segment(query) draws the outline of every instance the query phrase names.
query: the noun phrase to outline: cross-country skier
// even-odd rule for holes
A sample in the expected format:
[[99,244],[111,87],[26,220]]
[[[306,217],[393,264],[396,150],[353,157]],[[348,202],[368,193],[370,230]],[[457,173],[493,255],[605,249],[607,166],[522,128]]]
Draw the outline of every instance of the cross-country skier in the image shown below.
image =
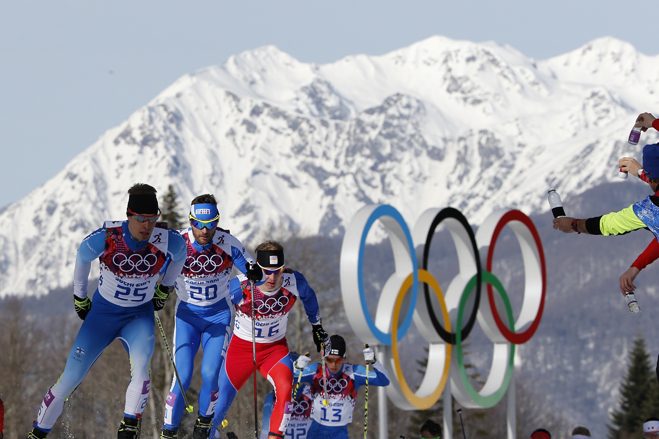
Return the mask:
[[[150,387],[149,366],[154,347],[154,311],[163,308],[185,261],[185,244],[180,234],[156,223],[160,215],[155,188],[145,184],[136,184],[128,190],[127,221],[106,221],[104,226],[88,235],[81,243],[77,255],[73,281],[75,311],[83,322],[71,349],[63,373],[45,395],[32,431],[27,435],[28,439],[45,438],[62,412],[64,402],[82,381],[97,358],[115,338],[119,338],[128,352],[131,366],[131,379],[127,390],[123,417],[116,437],[129,439],[139,437],[141,415],[146,405]],[[100,274],[97,288],[92,302],[87,295],[88,279],[92,261],[97,258],[100,263]]]
[[[232,315],[229,294],[229,283],[234,265],[245,274],[248,270],[247,264],[253,260],[239,240],[218,226],[220,217],[215,197],[209,193],[195,197],[192,201],[189,215],[190,227],[180,231],[186,243],[187,258],[177,282],[178,301],[176,311],[174,345],[176,366],[184,389],[189,387],[194,367],[194,358],[199,347],[203,347],[203,357],[201,367],[201,384],[198,414],[193,433],[193,439],[204,439],[209,437],[213,415],[218,396],[218,379],[223,357],[222,351]],[[165,407],[165,417],[161,438],[176,438],[184,407],[184,403],[179,386],[174,376]],[[260,270],[256,275],[261,276]]]
[[[255,367],[274,386],[275,400],[269,425],[268,439],[283,438],[288,419],[285,410],[291,396],[292,386],[292,364],[285,336],[288,316],[298,298],[301,300],[312,328],[313,339],[318,350],[328,337],[322,326],[316,294],[301,273],[285,268],[284,251],[282,245],[274,241],[266,241],[256,248],[257,266],[263,270],[263,275],[250,274],[251,283],[262,280],[262,284],[255,286],[253,298],[249,282],[241,276],[239,282],[235,279],[231,282],[232,297],[236,288],[241,296],[240,302],[236,306],[233,335],[229,344],[219,380],[219,398],[215,413],[213,424],[216,429],[224,418],[237,393],[254,372]],[[255,342],[256,358],[256,367],[253,363],[253,333]],[[255,319],[251,318],[253,299]]]
[[622,169],[639,176],[648,183],[654,194],[619,211],[586,219],[578,219],[570,217],[564,217],[554,218],[553,227],[558,230],[567,233],[584,233],[607,236],[623,234],[632,231],[647,228],[652,232],[655,238],[645,251],[621,277],[620,282],[621,292],[625,294],[634,290],[633,281],[639,271],[659,256],[659,247],[654,243],[659,235],[659,144],[647,144],[643,149],[643,165],[641,171],[640,164],[631,158],[624,158],[619,161]]
[[[355,365],[345,362],[346,352],[346,342],[340,335],[331,335],[325,355],[326,370],[324,372],[322,363],[315,363],[308,365],[310,358],[306,356],[301,356],[295,361],[296,376],[302,368],[302,381],[311,383],[311,391],[313,399],[313,406],[311,415],[312,421],[306,437],[316,439],[348,439],[348,425],[351,423],[359,387],[366,384],[367,380],[366,367],[362,365]],[[369,365],[368,376],[368,385],[381,386],[387,386],[390,382],[381,364],[375,360],[375,354],[372,348],[368,347],[363,350],[365,362]]]

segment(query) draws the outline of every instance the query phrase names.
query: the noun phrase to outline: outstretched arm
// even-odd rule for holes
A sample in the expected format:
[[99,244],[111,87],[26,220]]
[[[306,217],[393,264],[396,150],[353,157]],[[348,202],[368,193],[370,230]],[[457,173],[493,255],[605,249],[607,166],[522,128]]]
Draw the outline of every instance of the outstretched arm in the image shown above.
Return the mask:
[[653,239],[643,252],[642,252],[632,264],[619,278],[620,288],[623,295],[629,292],[632,292],[636,290],[636,286],[634,281],[638,274],[647,266],[659,258],[659,242],[657,239]]
[[553,228],[565,233],[582,233],[607,236],[624,234],[636,230],[645,228],[647,226],[634,214],[633,205],[616,212],[612,212],[598,217],[593,217],[585,219],[581,219],[570,217],[561,217],[553,219]]

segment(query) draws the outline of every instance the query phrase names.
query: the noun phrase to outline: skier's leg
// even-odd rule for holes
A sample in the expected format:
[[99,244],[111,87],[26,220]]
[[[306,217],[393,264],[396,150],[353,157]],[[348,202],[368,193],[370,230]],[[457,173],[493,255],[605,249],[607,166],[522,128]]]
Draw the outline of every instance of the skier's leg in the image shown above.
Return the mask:
[[55,385],[50,388],[43,399],[34,427],[43,432],[50,431],[61,413],[66,399],[82,381],[93,364],[107,346],[111,343],[115,336],[117,328],[117,322],[113,315],[94,298],[94,305],[83,322],[69,353],[64,370]]
[[247,342],[236,337],[233,337],[228,347],[225,361],[223,362],[219,376],[219,388],[218,399],[213,420],[213,429],[217,429],[225,418],[226,414],[239,390],[249,378],[254,370],[253,367],[251,347],[251,342]]
[[285,432],[290,416],[286,409],[291,398],[293,375],[292,364],[287,345],[274,345],[267,358],[260,366],[260,372],[273,385],[275,393],[275,401],[270,419],[270,432],[281,435]]
[[218,397],[219,381],[219,375],[223,361],[222,352],[227,331],[227,327],[230,323],[231,313],[227,307],[227,309],[217,312],[210,323],[206,328],[202,336],[203,356],[201,367],[201,377],[202,383],[199,398],[199,409],[198,411],[200,416],[213,416]]
[[[192,322],[193,316],[183,311],[183,307],[179,306],[176,315],[174,334],[174,341],[175,363],[180,377],[182,381],[181,384],[184,389],[188,389],[192,378],[194,367],[194,359],[195,355],[198,350],[201,334],[199,330]],[[180,387],[176,381],[176,377],[174,374],[166,402],[163,429],[175,430],[179,427],[185,405],[181,393]]]
[[145,409],[150,389],[150,363],[154,348],[154,320],[153,309],[147,305],[144,309],[136,310],[129,322],[124,325],[119,336],[129,354],[131,370],[131,380],[127,388],[124,412],[124,418],[139,419]]

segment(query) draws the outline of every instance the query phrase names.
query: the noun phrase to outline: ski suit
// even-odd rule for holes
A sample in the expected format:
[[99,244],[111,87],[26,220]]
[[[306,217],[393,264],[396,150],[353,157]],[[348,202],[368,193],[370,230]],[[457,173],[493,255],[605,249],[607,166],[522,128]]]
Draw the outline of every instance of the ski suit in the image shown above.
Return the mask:
[[282,276],[282,285],[277,291],[263,292],[257,286],[254,291],[255,323],[251,317],[252,297],[249,284],[242,275],[231,281],[231,296],[240,295],[240,300],[236,305],[236,311],[233,333],[220,374],[219,383],[219,401],[216,408],[213,424],[216,428],[221,423],[238,391],[250,377],[254,370],[252,347],[252,323],[254,323],[256,347],[256,369],[273,385],[275,392],[275,402],[270,420],[270,431],[277,434],[282,434],[289,419],[284,410],[290,399],[292,388],[292,363],[285,336],[288,316],[297,299],[301,299],[309,321],[313,325],[321,322],[316,294],[301,273],[286,268]]
[[126,394],[124,416],[128,418],[140,418],[146,405],[150,386],[149,368],[154,346],[154,310],[152,300],[158,279],[165,286],[173,286],[185,260],[185,243],[177,232],[157,225],[147,241],[137,241],[130,234],[127,221],[107,221],[104,226],[86,237],[79,246],[74,273],[74,296],[87,297],[88,278],[92,261],[98,257],[100,264],[100,274],[97,288],[94,294],[91,309],[84,320],[70,351],[63,373],[44,397],[34,427],[45,432],[49,432],[62,412],[64,401],[82,381],[93,364],[107,346],[116,338],[120,339],[129,355],[131,368],[131,379]]
[[[217,228],[211,242],[203,246],[196,242],[192,230],[188,228],[180,231],[186,243],[187,255],[183,269],[177,281],[177,290],[178,298],[176,312],[174,339],[175,363],[184,389],[188,388],[192,378],[194,366],[194,358],[200,346],[204,347],[201,368],[202,385],[199,394],[199,416],[212,416],[217,402],[219,373],[223,359],[222,351],[232,315],[229,292],[229,283],[234,266],[244,273],[248,261],[253,261],[240,241],[224,230]],[[180,389],[174,375],[165,407],[164,429],[177,429],[180,423],[184,407]]]
[[[353,412],[358,392],[358,388],[366,383],[366,371],[364,365],[353,365],[345,362],[337,373],[332,373],[326,366],[327,382],[327,394],[328,406],[323,405],[324,393],[324,379],[321,363],[313,363],[302,371],[302,381],[310,383],[313,402],[311,416],[312,421],[306,437],[316,439],[348,439],[348,426],[352,421]],[[380,363],[377,362],[369,367],[368,384],[376,386],[387,386],[390,382]]]

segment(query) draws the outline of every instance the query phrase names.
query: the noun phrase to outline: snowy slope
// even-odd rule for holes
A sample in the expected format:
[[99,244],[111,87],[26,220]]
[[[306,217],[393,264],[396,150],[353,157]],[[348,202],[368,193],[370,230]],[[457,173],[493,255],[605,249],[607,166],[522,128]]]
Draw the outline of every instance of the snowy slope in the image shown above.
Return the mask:
[[624,141],[637,113],[659,107],[659,97],[648,91],[659,78],[659,58],[642,55],[628,44],[610,38],[598,39],[573,52],[538,62],[507,46],[434,37],[381,56],[354,55],[326,65],[305,64],[269,45],[230,57],[225,64],[183,76],[119,126],[110,129],[52,179],[0,213],[0,294],[38,294],[69,285],[78,241],[108,218],[123,218],[127,188],[134,182],[148,182],[163,191],[171,182],[185,204],[195,194],[212,191],[219,199],[225,225],[251,245],[260,237],[293,234],[341,235],[343,226],[363,204],[385,202],[398,207],[411,224],[427,207],[452,205],[463,210],[476,224],[497,206],[514,206],[531,213],[545,208],[544,190],[556,184],[564,196],[574,196],[604,181],[615,180],[615,159],[628,149]]

